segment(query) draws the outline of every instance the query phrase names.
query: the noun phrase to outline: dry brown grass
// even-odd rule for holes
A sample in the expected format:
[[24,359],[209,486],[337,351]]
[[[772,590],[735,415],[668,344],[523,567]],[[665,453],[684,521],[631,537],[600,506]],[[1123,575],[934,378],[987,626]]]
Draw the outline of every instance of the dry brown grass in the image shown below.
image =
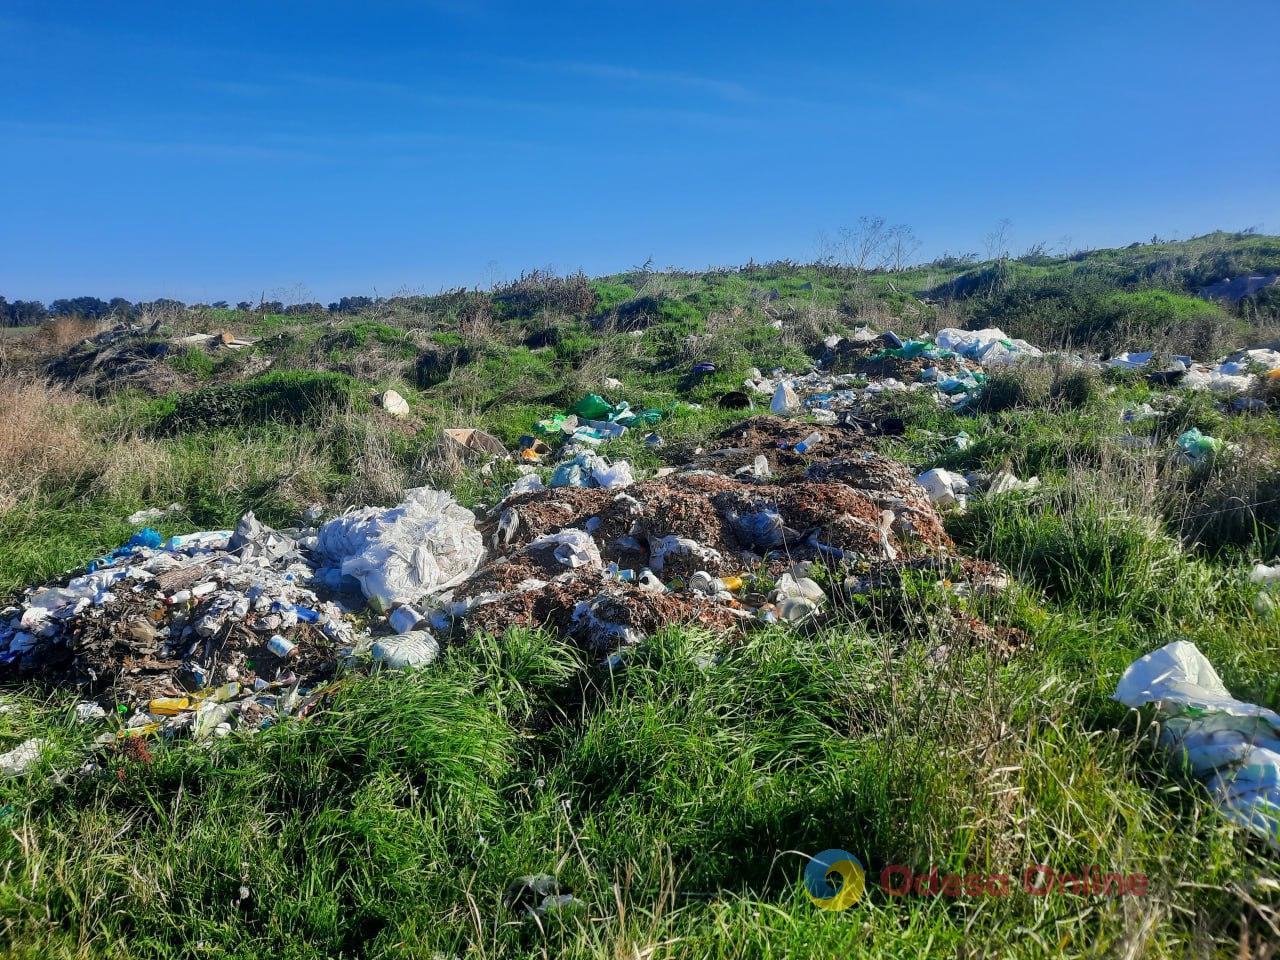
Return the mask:
[[58,316],[46,322],[33,335],[36,339],[37,345],[41,345],[51,352],[61,352],[100,331],[103,327],[102,322],[71,316]]
[[22,497],[36,490],[47,478],[79,474],[92,460],[92,447],[83,434],[75,414],[75,400],[69,392],[44,381],[31,378],[7,377],[0,380],[0,407],[5,413],[0,419],[0,511],[9,509]]

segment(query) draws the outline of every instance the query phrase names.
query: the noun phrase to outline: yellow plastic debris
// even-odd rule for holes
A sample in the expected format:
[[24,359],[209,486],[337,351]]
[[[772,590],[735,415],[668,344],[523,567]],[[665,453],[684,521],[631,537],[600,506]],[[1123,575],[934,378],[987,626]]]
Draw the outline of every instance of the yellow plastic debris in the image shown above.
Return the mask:
[[176,716],[181,712],[191,708],[191,700],[187,697],[163,697],[152,699],[149,704],[148,712],[154,715],[167,716]]

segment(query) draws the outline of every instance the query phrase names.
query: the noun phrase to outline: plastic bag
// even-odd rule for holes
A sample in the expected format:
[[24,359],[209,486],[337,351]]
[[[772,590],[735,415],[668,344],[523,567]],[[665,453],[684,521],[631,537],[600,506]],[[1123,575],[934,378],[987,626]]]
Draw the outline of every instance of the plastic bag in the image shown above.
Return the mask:
[[407,490],[405,503],[389,510],[366,508],[346,514],[324,525],[318,533],[317,552],[347,575],[359,581],[364,594],[374,608],[385,611],[397,602],[408,603],[450,589],[471,576],[479,566],[485,549],[472,512],[458,505],[449,494],[427,488]]
[[539,537],[529,544],[529,550],[552,548],[555,559],[571,569],[586,567],[597,570],[603,570],[604,564],[598,547],[589,533],[575,528],[571,528]]
[[615,407],[598,394],[587,394],[572,408],[571,412],[581,418],[588,420],[603,420],[609,418],[614,411]]
[[1280,849],[1280,716],[1268,709],[1232,698],[1211,664],[1192,643],[1177,640],[1132,663],[1121,678],[1112,698],[1132,708],[1153,704],[1161,721],[1161,745],[1187,766],[1207,786],[1226,818],[1265,837],[1273,847]]
[[776,415],[789,415],[798,411],[800,407],[800,401],[790,381],[782,381],[777,387],[770,405],[770,411]]

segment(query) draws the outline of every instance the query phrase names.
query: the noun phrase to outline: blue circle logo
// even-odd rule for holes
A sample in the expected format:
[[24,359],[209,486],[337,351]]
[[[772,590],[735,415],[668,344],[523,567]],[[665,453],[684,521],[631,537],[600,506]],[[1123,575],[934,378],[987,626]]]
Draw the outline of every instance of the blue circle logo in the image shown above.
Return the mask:
[[824,910],[838,911],[846,909],[861,899],[865,891],[865,872],[862,864],[856,857],[846,851],[838,849],[828,849],[812,857],[805,869],[803,879],[806,892],[815,905]]

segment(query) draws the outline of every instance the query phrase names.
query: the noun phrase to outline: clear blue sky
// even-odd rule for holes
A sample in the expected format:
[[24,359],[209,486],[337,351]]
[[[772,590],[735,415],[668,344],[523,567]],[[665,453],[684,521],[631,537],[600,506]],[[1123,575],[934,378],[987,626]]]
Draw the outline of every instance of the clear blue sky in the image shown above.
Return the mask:
[[318,299],[483,284],[535,267],[608,273],[646,261],[689,267],[816,255],[818,237],[869,212],[914,226],[925,256],[983,249],[983,236],[1007,216],[1015,250],[1036,242],[1096,246],[1254,225],[1280,233],[1280,7],[1277,0],[994,2],[528,2],[462,0],[103,3],[8,0],[1,7],[0,293],[12,299],[86,295],[195,300]]

